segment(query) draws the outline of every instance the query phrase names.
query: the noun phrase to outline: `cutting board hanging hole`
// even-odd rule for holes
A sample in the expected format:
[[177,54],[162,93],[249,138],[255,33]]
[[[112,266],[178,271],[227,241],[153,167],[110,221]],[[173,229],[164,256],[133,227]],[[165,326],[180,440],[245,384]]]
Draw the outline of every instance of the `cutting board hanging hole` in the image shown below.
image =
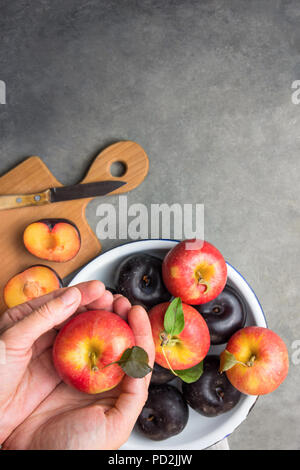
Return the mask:
[[112,163],[110,167],[110,172],[113,177],[120,177],[125,176],[125,175],[127,171],[127,166],[125,162],[120,161],[116,161]]

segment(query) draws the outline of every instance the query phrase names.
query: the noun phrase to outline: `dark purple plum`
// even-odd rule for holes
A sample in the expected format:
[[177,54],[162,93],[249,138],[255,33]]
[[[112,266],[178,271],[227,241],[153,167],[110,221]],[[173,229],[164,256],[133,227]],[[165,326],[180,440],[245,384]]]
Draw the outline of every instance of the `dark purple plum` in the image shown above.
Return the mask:
[[162,367],[156,363],[154,363],[154,365],[151,380],[151,384],[161,384],[166,383],[174,379],[176,377],[175,376],[170,370],[163,367]]
[[106,286],[106,290],[107,290],[113,294],[113,295],[117,294],[117,293],[116,289],[112,288],[113,287]]
[[229,411],[238,403],[242,394],[232,386],[224,373],[220,375],[219,368],[220,360],[218,356],[213,355],[211,356],[207,356],[204,360],[204,370],[202,376],[195,383],[182,383],[182,389],[183,395],[188,404],[197,412],[207,417],[214,417]]
[[162,260],[147,254],[135,254],[124,260],[121,264],[117,273],[116,280],[117,292],[125,296],[134,305],[139,304],[149,309],[158,304],[170,300],[171,296],[163,284],[162,275]]
[[239,294],[230,286],[227,284],[221,294],[213,300],[202,305],[194,306],[201,314],[205,320],[209,329],[211,340],[211,344],[215,345],[227,343],[231,336],[237,331],[241,329],[245,326],[246,318],[246,310],[244,302]]
[[180,391],[171,385],[165,384],[160,385],[151,385],[149,389],[149,393],[147,401],[137,421],[137,428],[142,434],[150,439],[157,441],[166,439],[181,433],[187,424],[189,413],[188,407]]

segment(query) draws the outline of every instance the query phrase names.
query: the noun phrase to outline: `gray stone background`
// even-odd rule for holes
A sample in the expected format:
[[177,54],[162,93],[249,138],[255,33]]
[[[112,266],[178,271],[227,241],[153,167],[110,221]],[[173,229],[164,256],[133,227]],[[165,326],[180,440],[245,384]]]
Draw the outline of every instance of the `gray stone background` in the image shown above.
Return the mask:
[[[299,294],[300,279],[299,266],[300,193],[299,189],[300,107],[291,102],[291,83],[300,77],[300,2],[296,0],[118,0],[42,0],[33,2],[24,0],[0,0],[0,78],[7,84],[7,105],[0,105],[0,170],[2,174],[30,154],[40,155],[55,175],[65,184],[79,181],[95,155],[108,144],[118,140],[129,139],[139,142],[150,156],[150,170],[147,180],[128,197],[128,203],[203,203],[205,207],[205,237],[221,250],[227,260],[239,269],[251,284],[261,301],[271,327],[285,339],[292,355],[292,342],[300,337]],[[288,379],[274,394],[261,398],[248,418],[229,439],[231,449],[291,449],[300,447],[299,367],[292,363]],[[97,199],[88,207],[88,219],[95,230]],[[106,240],[103,244],[104,251],[120,242]],[[106,200],[117,204],[117,196]]]

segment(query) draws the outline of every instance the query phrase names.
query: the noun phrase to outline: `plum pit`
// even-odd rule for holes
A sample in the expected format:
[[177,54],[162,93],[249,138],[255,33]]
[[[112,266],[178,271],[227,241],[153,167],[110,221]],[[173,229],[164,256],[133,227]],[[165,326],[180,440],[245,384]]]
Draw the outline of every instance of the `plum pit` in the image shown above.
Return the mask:
[[23,288],[24,295],[29,299],[35,298],[40,296],[43,295],[44,291],[38,282],[34,281],[26,281]]

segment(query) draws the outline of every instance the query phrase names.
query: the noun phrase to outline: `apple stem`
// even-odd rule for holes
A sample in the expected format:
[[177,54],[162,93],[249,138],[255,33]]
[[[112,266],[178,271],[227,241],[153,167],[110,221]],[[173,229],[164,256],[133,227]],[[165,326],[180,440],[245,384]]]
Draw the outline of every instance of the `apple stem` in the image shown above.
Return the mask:
[[246,364],[248,367],[252,367],[253,366],[256,359],[256,357],[254,354]]
[[178,376],[174,370],[173,369],[167,357],[166,353],[164,349],[164,345],[162,343],[162,351],[165,359],[169,367],[169,368],[174,375],[177,376]]
[[208,284],[202,276],[199,270],[198,272],[197,270],[196,275],[197,283],[203,285],[205,287],[205,291],[204,291],[205,293],[208,289]]
[[91,363],[91,370],[95,372],[98,371],[97,362],[97,356],[95,352],[91,352],[89,356]]
[[171,346],[175,345],[176,343],[180,343],[180,340],[174,336],[168,335],[164,332],[163,331],[160,335],[161,345],[160,343],[161,347],[164,346],[168,345]]
[[166,346],[164,345],[168,344],[169,340],[169,336],[164,332],[163,331],[160,335],[161,343],[161,347]]

